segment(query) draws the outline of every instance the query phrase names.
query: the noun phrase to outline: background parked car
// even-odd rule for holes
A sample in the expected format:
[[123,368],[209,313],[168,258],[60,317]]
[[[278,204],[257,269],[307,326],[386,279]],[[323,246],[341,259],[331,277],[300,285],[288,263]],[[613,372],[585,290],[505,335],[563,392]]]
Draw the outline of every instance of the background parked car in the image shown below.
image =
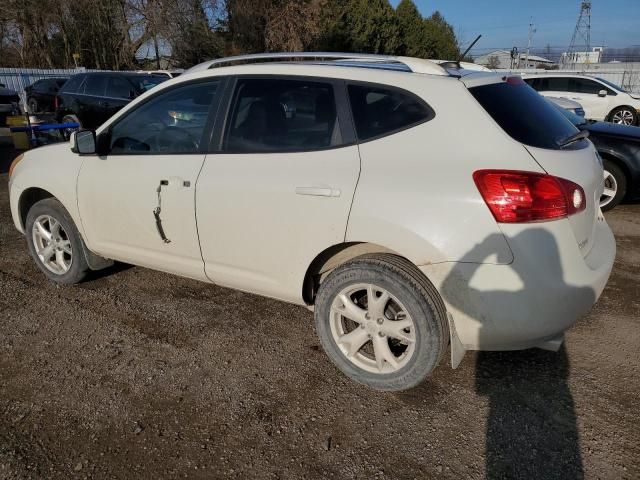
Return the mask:
[[13,90],[5,88],[4,85],[0,84],[0,126],[6,125],[6,117],[12,115],[21,113],[19,104],[20,100],[19,96],[17,92]]
[[56,97],[56,119],[61,122],[75,122],[86,128],[96,128],[136,97],[164,81],[170,79],[165,75],[157,75],[137,73],[109,72],[97,72],[95,73],[85,73],[72,76],[63,86]]
[[605,180],[605,189],[600,201],[601,208],[605,211],[611,210],[616,206],[627,196],[635,196],[640,194],[640,128],[631,126],[613,124],[585,119],[555,105],[578,129],[589,131],[589,138],[594,144],[603,161]]
[[39,80],[30,85],[25,88],[26,103],[29,113],[50,112],[55,111],[55,98],[57,93],[67,80],[67,78],[48,78]]
[[603,79],[582,75],[571,75],[559,73],[555,74],[534,75],[524,76],[524,80],[542,95],[554,97],[566,97],[580,103],[586,112],[586,118],[596,120],[628,125],[638,125],[640,114],[640,95],[629,93],[621,87]]
[[548,101],[581,117],[585,117],[585,112],[581,105],[577,102],[563,97],[546,97]]

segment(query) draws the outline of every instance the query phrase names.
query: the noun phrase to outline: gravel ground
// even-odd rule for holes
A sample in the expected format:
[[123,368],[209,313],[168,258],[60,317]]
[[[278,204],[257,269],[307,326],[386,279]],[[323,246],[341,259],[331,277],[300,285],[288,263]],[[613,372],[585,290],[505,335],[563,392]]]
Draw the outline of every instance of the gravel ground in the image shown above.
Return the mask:
[[0,179],[0,479],[146,478],[456,478],[640,478],[640,429],[637,416],[640,397],[640,205],[623,205],[607,216],[618,241],[618,258],[610,283],[594,310],[568,332],[566,344],[558,354],[537,350],[506,353],[468,353],[459,369],[453,370],[443,363],[422,386],[405,393],[378,393],[350,382],[333,367],[320,348],[312,324],[312,314],[303,308],[143,269],[117,266],[76,287],[60,288],[48,283],[29,258],[25,242],[11,224],[5,174]]

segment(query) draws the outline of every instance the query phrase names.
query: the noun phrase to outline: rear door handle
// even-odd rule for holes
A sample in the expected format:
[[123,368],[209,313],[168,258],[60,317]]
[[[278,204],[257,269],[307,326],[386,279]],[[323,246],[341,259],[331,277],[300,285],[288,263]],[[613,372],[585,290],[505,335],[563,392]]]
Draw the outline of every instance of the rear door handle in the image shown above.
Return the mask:
[[341,191],[338,189],[334,189],[326,187],[296,187],[295,192],[299,195],[317,196],[330,197],[338,197],[341,195]]

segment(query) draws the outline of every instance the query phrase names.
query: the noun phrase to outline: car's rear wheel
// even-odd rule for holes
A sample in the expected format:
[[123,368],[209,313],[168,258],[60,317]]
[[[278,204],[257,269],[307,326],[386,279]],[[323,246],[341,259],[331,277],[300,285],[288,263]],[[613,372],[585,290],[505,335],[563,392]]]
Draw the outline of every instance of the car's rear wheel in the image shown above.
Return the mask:
[[638,125],[638,117],[637,112],[630,107],[624,106],[623,107],[619,107],[613,110],[610,115],[610,121],[613,123],[625,125]]
[[51,280],[60,284],[74,284],[83,280],[89,269],[84,253],[84,246],[83,241],[70,215],[58,200],[51,198],[47,198],[34,204],[29,211],[26,218],[25,231],[30,254],[41,271]]
[[609,211],[618,205],[623,199],[626,193],[627,185],[627,181],[626,176],[620,167],[614,163],[608,160],[604,160],[603,164],[604,174],[604,189],[603,194],[600,199],[600,206],[603,211]]
[[447,337],[444,305],[434,287],[414,265],[400,257],[387,254],[377,254],[359,257],[337,268],[322,282],[316,299],[315,312],[316,328],[324,350],[341,371],[353,380],[379,390],[395,391],[409,389],[423,381],[437,365],[446,347]]

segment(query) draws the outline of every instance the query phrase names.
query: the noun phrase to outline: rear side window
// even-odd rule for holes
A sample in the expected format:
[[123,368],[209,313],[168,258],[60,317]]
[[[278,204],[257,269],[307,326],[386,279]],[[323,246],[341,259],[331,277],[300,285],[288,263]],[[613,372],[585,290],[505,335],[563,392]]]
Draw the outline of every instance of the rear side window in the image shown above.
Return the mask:
[[101,96],[105,95],[106,86],[108,77],[104,75],[89,75],[85,84],[84,94],[88,95]]
[[[562,141],[579,132],[574,125],[534,90],[521,80],[512,77],[509,82],[502,82],[470,88],[470,92],[505,132],[518,142],[534,147],[549,149],[561,149]],[[587,146],[587,142],[572,143],[572,148]]]
[[416,96],[404,90],[392,89],[384,86],[352,84],[347,87],[358,138],[361,141],[369,140],[394,133],[398,131],[412,127],[429,120],[435,116],[433,110],[423,101]]
[[332,84],[305,80],[273,79],[247,79],[238,81],[235,92],[225,150],[232,152],[288,152],[318,150],[338,146],[342,143],[333,88]]
[[73,93],[77,92],[78,88],[81,84],[84,78],[84,75],[76,75],[71,77],[68,81],[66,81],[61,89],[61,92]]

